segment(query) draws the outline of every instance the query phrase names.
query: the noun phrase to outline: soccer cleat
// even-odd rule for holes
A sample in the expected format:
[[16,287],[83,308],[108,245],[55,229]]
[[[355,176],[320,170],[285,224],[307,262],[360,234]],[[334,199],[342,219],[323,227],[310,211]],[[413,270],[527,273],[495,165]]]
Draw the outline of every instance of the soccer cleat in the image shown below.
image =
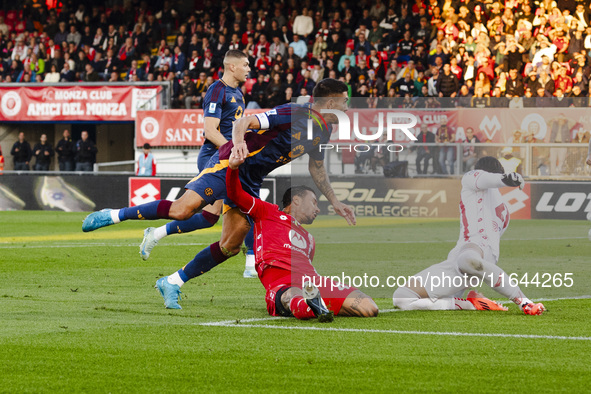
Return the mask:
[[181,293],[179,285],[169,283],[166,276],[162,278],[158,279],[155,286],[159,291],[161,295],[164,299],[164,304],[167,309],[182,309],[178,302],[180,299],[180,295]]
[[93,231],[100,228],[108,226],[114,224],[114,223],[111,217],[111,213],[112,209],[103,209],[103,210],[91,213],[84,220],[82,226],[82,230],[85,232]]
[[505,311],[508,311],[508,308],[496,302],[485,297],[481,294],[473,290],[468,293],[468,294],[466,299],[471,303],[472,303],[477,310]]
[[528,303],[522,306],[522,308],[523,312],[527,315],[540,315],[544,312],[547,311],[542,303],[535,303],[537,304],[532,303]]
[[324,323],[331,323],[334,319],[334,313],[327,308],[317,287],[310,282],[303,285],[302,293],[303,297],[307,304],[312,310],[319,322]]
[[143,260],[147,260],[148,259],[153,248],[158,244],[158,240],[156,240],[154,235],[155,227],[149,227],[144,230],[144,236],[141,244],[140,245],[140,254]]

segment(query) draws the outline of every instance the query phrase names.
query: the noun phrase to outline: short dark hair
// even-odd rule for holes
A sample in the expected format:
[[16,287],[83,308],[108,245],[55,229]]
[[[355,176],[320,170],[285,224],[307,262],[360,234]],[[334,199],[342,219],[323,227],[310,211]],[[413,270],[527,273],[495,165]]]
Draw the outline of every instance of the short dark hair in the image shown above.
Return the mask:
[[492,173],[502,174],[506,173],[502,165],[499,160],[494,157],[490,156],[484,156],[477,161],[474,168],[477,170],[481,170]]
[[316,84],[313,90],[314,101],[317,102],[319,98],[329,97],[329,96],[341,94],[344,92],[348,92],[348,86],[343,82],[339,80],[331,78],[325,78]]
[[145,143],[143,146],[143,149],[151,149],[151,145],[149,143]]
[[240,50],[232,49],[233,50],[229,50],[225,53],[224,60],[224,64],[226,61],[226,59],[230,59],[231,58],[235,59],[248,58],[248,57],[245,53]]
[[316,192],[311,188],[303,185],[294,186],[286,190],[283,196],[282,200],[282,204],[284,209],[288,207],[292,203],[294,196],[298,196],[302,197],[309,191],[315,194],[316,196]]

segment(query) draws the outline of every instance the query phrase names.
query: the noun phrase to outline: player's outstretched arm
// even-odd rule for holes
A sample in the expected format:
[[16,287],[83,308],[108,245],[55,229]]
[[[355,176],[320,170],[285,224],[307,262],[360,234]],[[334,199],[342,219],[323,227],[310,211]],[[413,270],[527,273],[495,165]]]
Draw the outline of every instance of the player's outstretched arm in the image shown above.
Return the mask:
[[523,177],[517,173],[502,174],[492,173],[480,170],[475,170],[465,174],[462,179],[462,186],[467,189],[480,190],[505,187],[506,186],[523,188],[525,184]]
[[324,161],[320,160],[316,160],[310,157],[309,162],[309,171],[316,185],[322,193],[333,206],[335,210],[335,212],[346,219],[349,225],[355,225],[356,223],[355,213],[351,207],[341,202],[337,199],[331,184],[324,165]]
[[235,121],[233,125],[232,136],[233,146],[232,152],[235,152],[238,159],[246,159],[249,152],[246,144],[244,140],[244,136],[248,129],[255,130],[259,130],[261,127],[259,120],[256,116],[246,116]]
[[241,211],[255,219],[262,217],[265,211],[265,202],[259,199],[254,197],[243,190],[239,177],[239,166],[245,161],[232,152],[229,159],[229,164],[226,175],[226,180],[227,194],[228,198],[234,202]]
[[586,160],[586,164],[590,166],[591,166],[591,142],[590,140],[588,151],[588,155]]

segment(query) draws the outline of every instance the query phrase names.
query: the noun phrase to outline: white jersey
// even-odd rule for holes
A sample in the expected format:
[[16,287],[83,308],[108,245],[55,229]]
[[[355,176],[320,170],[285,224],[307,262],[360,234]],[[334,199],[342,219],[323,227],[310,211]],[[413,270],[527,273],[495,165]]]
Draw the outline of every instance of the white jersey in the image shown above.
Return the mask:
[[450,255],[455,255],[467,242],[479,245],[486,255],[491,254],[495,264],[498,260],[500,239],[509,223],[509,211],[502,198],[499,188],[506,186],[502,181],[503,175],[491,173],[480,170],[474,170],[465,174],[462,179],[462,187],[460,203],[460,231],[458,243]]

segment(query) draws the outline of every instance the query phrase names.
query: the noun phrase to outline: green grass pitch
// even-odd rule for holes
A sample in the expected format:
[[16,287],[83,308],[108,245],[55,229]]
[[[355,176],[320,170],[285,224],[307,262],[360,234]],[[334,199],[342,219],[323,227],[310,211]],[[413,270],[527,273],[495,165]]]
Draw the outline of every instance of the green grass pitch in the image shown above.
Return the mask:
[[[591,244],[587,238],[589,221],[513,221],[502,240],[500,265],[509,273],[573,273],[574,287],[523,288],[530,297],[542,298],[549,311],[541,316],[525,316],[512,304],[508,312],[447,311],[443,312],[392,312],[391,290],[382,291],[376,301],[383,313],[375,319],[338,318],[330,325],[292,319],[270,319],[266,313],[263,288],[257,279],[242,279],[243,256],[235,257],[211,272],[184,285],[181,311],[166,310],[154,284],[158,277],[172,273],[189,261],[197,251],[219,238],[220,226],[197,233],[169,237],[159,243],[146,263],[139,258],[138,245],[147,222],[128,222],[84,235],[79,228],[85,214],[49,212],[1,212],[0,223],[0,392],[204,392],[208,391],[305,392],[428,392],[581,392],[589,390],[591,379],[591,299],[579,298],[589,294]],[[340,218],[321,217],[309,229],[317,239],[315,264],[320,274],[336,274],[340,268],[409,275],[444,259],[458,237],[458,220],[415,220],[360,218],[356,228],[343,228]]]

